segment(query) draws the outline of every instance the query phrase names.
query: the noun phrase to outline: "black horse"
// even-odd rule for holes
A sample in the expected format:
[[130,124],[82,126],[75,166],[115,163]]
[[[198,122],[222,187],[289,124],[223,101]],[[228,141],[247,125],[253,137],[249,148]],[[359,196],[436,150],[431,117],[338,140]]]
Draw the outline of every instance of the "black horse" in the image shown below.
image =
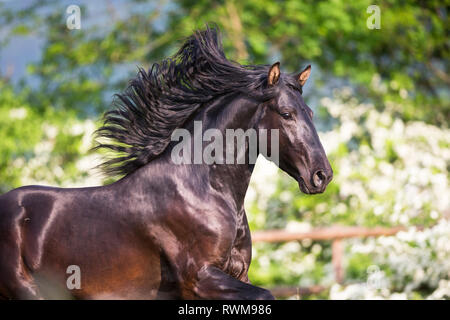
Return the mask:
[[[110,149],[117,156],[106,161],[104,167],[108,173],[125,175],[120,180],[107,186],[65,189],[39,186],[21,187],[0,196],[0,299],[74,298],[79,299],[274,299],[270,292],[250,284],[247,274],[251,260],[251,238],[243,203],[253,168],[252,164],[174,164],[171,151],[177,143],[170,138],[178,127],[194,132],[194,121],[202,121],[204,130],[213,128],[223,132],[227,129],[279,129],[279,167],[298,181],[301,190],[306,194],[322,193],[332,178],[332,171],[312,121],[313,114],[302,98],[302,87],[310,75],[310,65],[297,75],[280,73],[279,62],[269,66],[245,66],[226,60],[216,28],[208,28],[191,36],[174,56],[155,65],[147,72],[141,70],[125,92],[117,96],[115,109],[106,113],[104,125],[98,130],[98,148]],[[81,287],[68,289],[68,266],[79,266]],[[266,156],[272,151],[269,144]],[[246,142],[245,151],[250,147]]]

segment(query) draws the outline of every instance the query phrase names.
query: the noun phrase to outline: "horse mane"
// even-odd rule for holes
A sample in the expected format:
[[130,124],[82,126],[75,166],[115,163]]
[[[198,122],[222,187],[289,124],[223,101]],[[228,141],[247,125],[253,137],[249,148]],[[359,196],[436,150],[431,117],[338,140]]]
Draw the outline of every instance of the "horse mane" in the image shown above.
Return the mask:
[[114,109],[105,113],[103,124],[96,132],[96,145],[93,150],[102,149],[112,151],[113,156],[106,159],[100,166],[105,173],[112,175],[128,175],[160,155],[168,146],[172,132],[183,125],[191,116],[208,102],[221,95],[233,92],[238,92],[262,100],[271,99],[271,90],[262,90],[267,81],[268,66],[241,65],[227,59],[224,54],[217,27],[206,26],[206,30],[196,32],[187,39],[175,55],[151,66],[148,73],[140,67],[136,78],[132,79],[123,94],[115,94]]

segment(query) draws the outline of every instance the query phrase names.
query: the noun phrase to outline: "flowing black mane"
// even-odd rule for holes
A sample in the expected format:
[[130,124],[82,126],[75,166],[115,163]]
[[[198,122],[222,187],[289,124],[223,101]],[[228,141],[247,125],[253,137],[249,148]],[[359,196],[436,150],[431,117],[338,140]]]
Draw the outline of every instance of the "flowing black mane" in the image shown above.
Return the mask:
[[106,142],[102,139],[94,149],[105,149],[112,150],[115,156],[105,161],[101,166],[106,173],[116,175],[126,175],[136,170],[161,154],[170,142],[170,138],[173,131],[184,124],[189,117],[208,102],[220,95],[232,92],[239,92],[263,101],[271,97],[271,90],[263,90],[263,86],[267,81],[267,74],[268,66],[240,65],[227,59],[223,51],[220,39],[220,35],[216,27],[208,27],[203,31],[198,31],[188,38],[177,53],[173,56],[164,60],[159,64],[155,63],[147,72],[140,68],[136,78],[130,81],[129,86],[123,94],[117,94],[114,103],[116,109],[106,112],[103,126],[97,130],[96,134],[98,138],[106,138]]

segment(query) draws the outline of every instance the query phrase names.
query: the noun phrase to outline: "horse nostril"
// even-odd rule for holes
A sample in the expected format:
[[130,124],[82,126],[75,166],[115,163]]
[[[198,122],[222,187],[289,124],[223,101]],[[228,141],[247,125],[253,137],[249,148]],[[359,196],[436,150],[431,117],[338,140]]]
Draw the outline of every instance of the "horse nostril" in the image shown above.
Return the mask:
[[315,187],[321,187],[323,183],[326,179],[327,178],[323,171],[319,170],[320,171],[315,172],[313,176],[313,183]]

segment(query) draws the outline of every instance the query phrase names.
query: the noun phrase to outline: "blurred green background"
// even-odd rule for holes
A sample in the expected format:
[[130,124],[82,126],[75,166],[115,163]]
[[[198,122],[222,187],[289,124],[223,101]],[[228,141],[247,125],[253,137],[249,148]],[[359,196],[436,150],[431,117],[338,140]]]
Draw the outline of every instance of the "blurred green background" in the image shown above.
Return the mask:
[[[304,90],[304,97],[315,112],[315,122],[335,173],[335,178],[323,195],[309,196],[301,194],[295,181],[262,158],[258,161],[246,199],[246,206],[252,231],[271,229],[304,232],[327,226],[406,226],[406,231],[387,237],[344,240],[343,245],[343,282],[337,284],[332,261],[331,241],[306,240],[273,244],[255,243],[249,279],[255,284],[267,287],[321,287],[320,292],[287,295],[287,298],[299,299],[443,299],[450,299],[450,190],[448,181],[450,164],[449,30],[448,1],[377,1],[381,19],[380,29],[369,29],[367,25],[369,1],[232,0],[220,1],[47,1],[0,1],[0,193],[27,184],[67,186],[88,186],[110,182],[91,169],[99,162],[99,155],[87,152],[92,145],[92,133],[98,125],[101,114],[110,107],[113,93],[122,91],[139,66],[147,68],[153,63],[174,53],[182,40],[207,22],[214,22],[221,28],[227,57],[244,64],[269,64],[279,60],[284,71],[292,72],[312,63],[313,73]],[[70,30],[66,27],[67,7],[73,3],[81,7],[81,30]]]

